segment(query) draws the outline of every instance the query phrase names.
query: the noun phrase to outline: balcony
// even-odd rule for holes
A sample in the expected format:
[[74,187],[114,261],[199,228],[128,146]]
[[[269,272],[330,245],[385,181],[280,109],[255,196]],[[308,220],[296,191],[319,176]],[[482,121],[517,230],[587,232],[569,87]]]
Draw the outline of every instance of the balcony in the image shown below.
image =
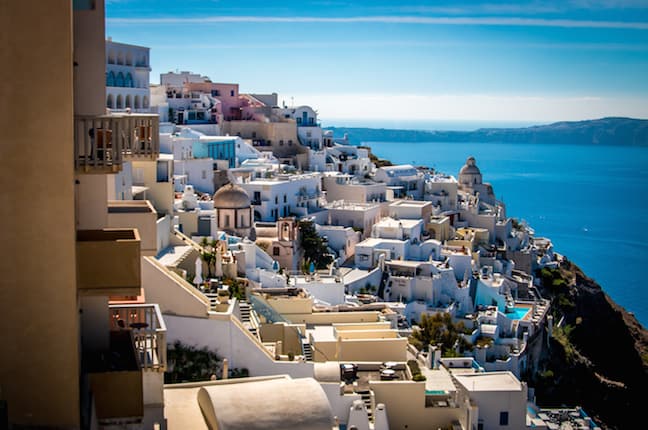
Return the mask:
[[132,304],[127,305],[110,305],[110,330],[119,330],[130,329],[133,337],[136,352],[138,356],[140,365],[143,370],[153,370],[161,372],[166,371],[166,344],[166,327],[158,304]]
[[97,116],[75,116],[75,159],[75,169],[82,172],[105,173],[117,172],[121,170],[121,166],[125,160],[134,159],[146,159],[155,160],[159,154],[159,116],[150,114],[131,114],[125,113]]
[[77,256],[77,286],[81,294],[90,295],[108,295],[136,296],[140,294],[141,278],[140,268],[141,262],[140,238],[137,229],[121,229],[88,230],[77,230],[77,240],[76,244]]
[[95,404],[97,418],[100,424],[105,425],[117,424],[127,420],[138,420],[144,415],[143,396],[143,383],[142,374],[133,341],[132,332],[128,330],[110,331],[110,345],[108,350],[87,352],[86,350],[83,355],[83,366]]

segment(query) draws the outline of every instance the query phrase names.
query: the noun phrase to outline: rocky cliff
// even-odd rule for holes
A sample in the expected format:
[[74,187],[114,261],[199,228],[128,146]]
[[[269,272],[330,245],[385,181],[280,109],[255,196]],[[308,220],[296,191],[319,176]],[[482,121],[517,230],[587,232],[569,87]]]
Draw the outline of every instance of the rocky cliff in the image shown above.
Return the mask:
[[538,404],[543,407],[552,407],[581,405],[585,410],[606,428],[621,429],[634,428],[643,421],[644,414],[645,392],[648,382],[648,331],[638,322],[636,318],[614,302],[595,281],[589,278],[575,265],[565,259],[558,270],[544,270],[538,273],[542,280],[542,294],[551,299],[556,325],[562,318],[562,324],[554,329],[549,345],[544,351],[539,370],[528,377],[530,385],[536,387],[536,396]]

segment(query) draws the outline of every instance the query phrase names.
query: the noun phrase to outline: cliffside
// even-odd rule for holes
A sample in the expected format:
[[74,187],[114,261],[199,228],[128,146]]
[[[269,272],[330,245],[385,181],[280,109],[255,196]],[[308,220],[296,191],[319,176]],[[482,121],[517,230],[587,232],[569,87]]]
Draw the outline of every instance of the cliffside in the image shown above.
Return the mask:
[[575,265],[565,259],[559,270],[539,272],[543,282],[542,294],[551,298],[556,323],[564,316],[562,327],[554,329],[554,335],[543,355],[540,365],[540,370],[530,377],[530,384],[536,387],[537,403],[544,407],[552,407],[580,405],[606,428],[636,428],[637,423],[642,422],[646,386],[648,386],[648,332],[635,318],[612,300],[595,281],[589,278]]
[[337,135],[348,134],[350,142],[357,145],[363,142],[380,141],[405,142],[492,142],[525,143],[568,144],[600,145],[648,146],[648,120],[625,118],[604,118],[593,120],[555,123],[522,128],[487,128],[470,131],[434,131],[412,130],[394,130],[359,128],[327,127]]

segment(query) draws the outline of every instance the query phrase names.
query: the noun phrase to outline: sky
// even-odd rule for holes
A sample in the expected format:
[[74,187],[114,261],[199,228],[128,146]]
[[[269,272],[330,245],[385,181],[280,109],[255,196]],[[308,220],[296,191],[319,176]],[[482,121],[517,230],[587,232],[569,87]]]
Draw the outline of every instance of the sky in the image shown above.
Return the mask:
[[326,125],[347,121],[470,121],[544,123],[561,120],[577,120],[613,116],[648,118],[648,0],[600,0],[528,1],[524,2],[381,0],[359,2],[336,0],[265,1],[249,0],[106,0],[106,34],[115,41],[151,47],[151,83],[159,83],[159,74],[170,71],[189,71],[208,76],[213,82],[237,82],[242,93],[278,93],[286,105],[312,105]]

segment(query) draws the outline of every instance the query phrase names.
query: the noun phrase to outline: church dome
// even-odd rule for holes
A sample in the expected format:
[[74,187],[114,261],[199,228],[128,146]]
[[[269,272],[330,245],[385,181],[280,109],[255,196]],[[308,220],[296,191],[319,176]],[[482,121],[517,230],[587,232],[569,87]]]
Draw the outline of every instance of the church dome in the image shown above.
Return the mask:
[[223,186],[214,194],[213,198],[214,208],[219,209],[234,209],[249,208],[251,205],[251,201],[248,195],[244,189],[236,185],[230,183]]
[[481,175],[480,169],[476,166],[476,162],[475,158],[471,156],[466,160],[466,164],[462,167],[459,173],[460,177],[462,175]]

